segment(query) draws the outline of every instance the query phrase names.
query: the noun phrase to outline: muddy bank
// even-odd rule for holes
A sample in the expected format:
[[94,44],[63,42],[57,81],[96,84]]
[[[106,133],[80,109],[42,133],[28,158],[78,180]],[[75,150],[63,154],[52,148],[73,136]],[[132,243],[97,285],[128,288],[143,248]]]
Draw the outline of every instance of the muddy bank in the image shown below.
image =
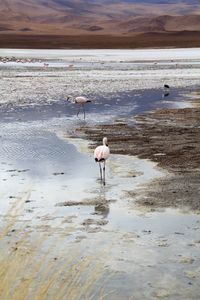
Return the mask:
[[66,35],[44,34],[34,34],[33,32],[29,32],[29,34],[18,33],[12,32],[0,34],[0,48],[39,49],[37,48],[46,49],[119,49],[129,49],[146,48],[169,47],[190,47],[200,47],[199,36],[199,31],[168,32],[162,33],[158,32],[127,35],[96,34],[96,31],[86,35],[82,35],[78,34],[74,35]]
[[158,164],[158,167],[164,168],[167,172],[166,177],[152,182],[145,191],[141,190],[139,194],[131,191],[129,195],[137,199],[137,203],[147,206],[153,209],[153,207],[177,207],[182,208],[186,207],[195,210],[200,210],[200,205],[199,201],[200,197],[199,179],[200,181],[200,157],[199,153],[200,143],[200,109],[197,107],[194,108],[176,109],[163,109],[137,116],[134,125],[130,125],[127,121],[122,120],[109,125],[100,125],[93,128],[87,126],[77,130],[76,134],[83,135],[94,142],[89,146],[93,148],[101,142],[102,136],[108,136],[111,152],[118,154],[135,155],[141,158],[150,159]]

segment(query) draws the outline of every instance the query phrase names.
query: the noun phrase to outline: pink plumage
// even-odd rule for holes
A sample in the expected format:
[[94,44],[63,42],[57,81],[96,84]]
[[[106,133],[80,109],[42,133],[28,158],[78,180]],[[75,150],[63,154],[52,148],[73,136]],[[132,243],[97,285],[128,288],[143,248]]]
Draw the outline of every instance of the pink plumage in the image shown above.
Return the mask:
[[110,152],[108,147],[104,145],[100,146],[99,146],[95,149],[94,154],[95,161],[96,160],[99,162],[105,160],[109,157]]
[[75,98],[75,103],[83,105],[86,103],[90,102],[92,101],[83,96],[79,96]]

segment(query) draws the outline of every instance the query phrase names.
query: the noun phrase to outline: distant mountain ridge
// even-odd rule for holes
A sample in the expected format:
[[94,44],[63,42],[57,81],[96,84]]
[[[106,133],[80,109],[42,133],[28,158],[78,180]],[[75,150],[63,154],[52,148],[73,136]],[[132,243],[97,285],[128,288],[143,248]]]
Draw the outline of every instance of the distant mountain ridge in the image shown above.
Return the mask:
[[137,33],[179,31],[200,31],[200,0],[122,0],[52,0],[1,0],[0,5],[0,33],[6,33],[13,32],[27,34],[31,33],[36,34],[50,34],[73,35],[95,34],[118,35],[132,35]]

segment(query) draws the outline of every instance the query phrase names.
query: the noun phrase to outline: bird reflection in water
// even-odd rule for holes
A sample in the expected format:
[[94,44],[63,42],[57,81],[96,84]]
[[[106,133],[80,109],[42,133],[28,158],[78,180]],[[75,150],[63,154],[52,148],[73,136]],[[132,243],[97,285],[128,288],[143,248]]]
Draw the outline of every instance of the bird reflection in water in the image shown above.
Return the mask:
[[108,218],[106,217],[109,215],[110,209],[109,205],[109,201],[106,200],[106,197],[105,190],[102,186],[99,192],[98,204],[95,205],[94,210],[94,214],[101,216],[104,218]]
[[164,98],[168,97],[170,93],[168,92],[164,92],[163,94],[163,98]]

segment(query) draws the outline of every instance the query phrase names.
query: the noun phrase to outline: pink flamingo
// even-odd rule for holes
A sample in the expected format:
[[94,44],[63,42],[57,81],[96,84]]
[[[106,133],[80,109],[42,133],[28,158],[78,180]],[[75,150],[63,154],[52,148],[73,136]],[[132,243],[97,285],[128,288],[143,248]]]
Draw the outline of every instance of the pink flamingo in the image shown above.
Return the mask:
[[[101,181],[103,181],[104,186],[105,184],[105,170],[106,160],[108,159],[110,152],[110,150],[107,143],[107,137],[104,137],[103,140],[103,145],[96,147],[96,149],[94,151],[94,155],[95,161],[99,163],[100,173]],[[103,163],[103,178],[102,175],[102,168],[101,163]]]
[[80,107],[84,108],[83,109],[84,115],[84,120],[85,118],[85,109],[84,105],[87,103],[91,102],[92,101],[87,98],[83,96],[79,96],[73,99],[73,98],[70,94],[67,98],[67,101],[71,101],[73,103],[78,104],[80,105],[79,109],[77,113],[77,117],[78,116],[80,111]]

